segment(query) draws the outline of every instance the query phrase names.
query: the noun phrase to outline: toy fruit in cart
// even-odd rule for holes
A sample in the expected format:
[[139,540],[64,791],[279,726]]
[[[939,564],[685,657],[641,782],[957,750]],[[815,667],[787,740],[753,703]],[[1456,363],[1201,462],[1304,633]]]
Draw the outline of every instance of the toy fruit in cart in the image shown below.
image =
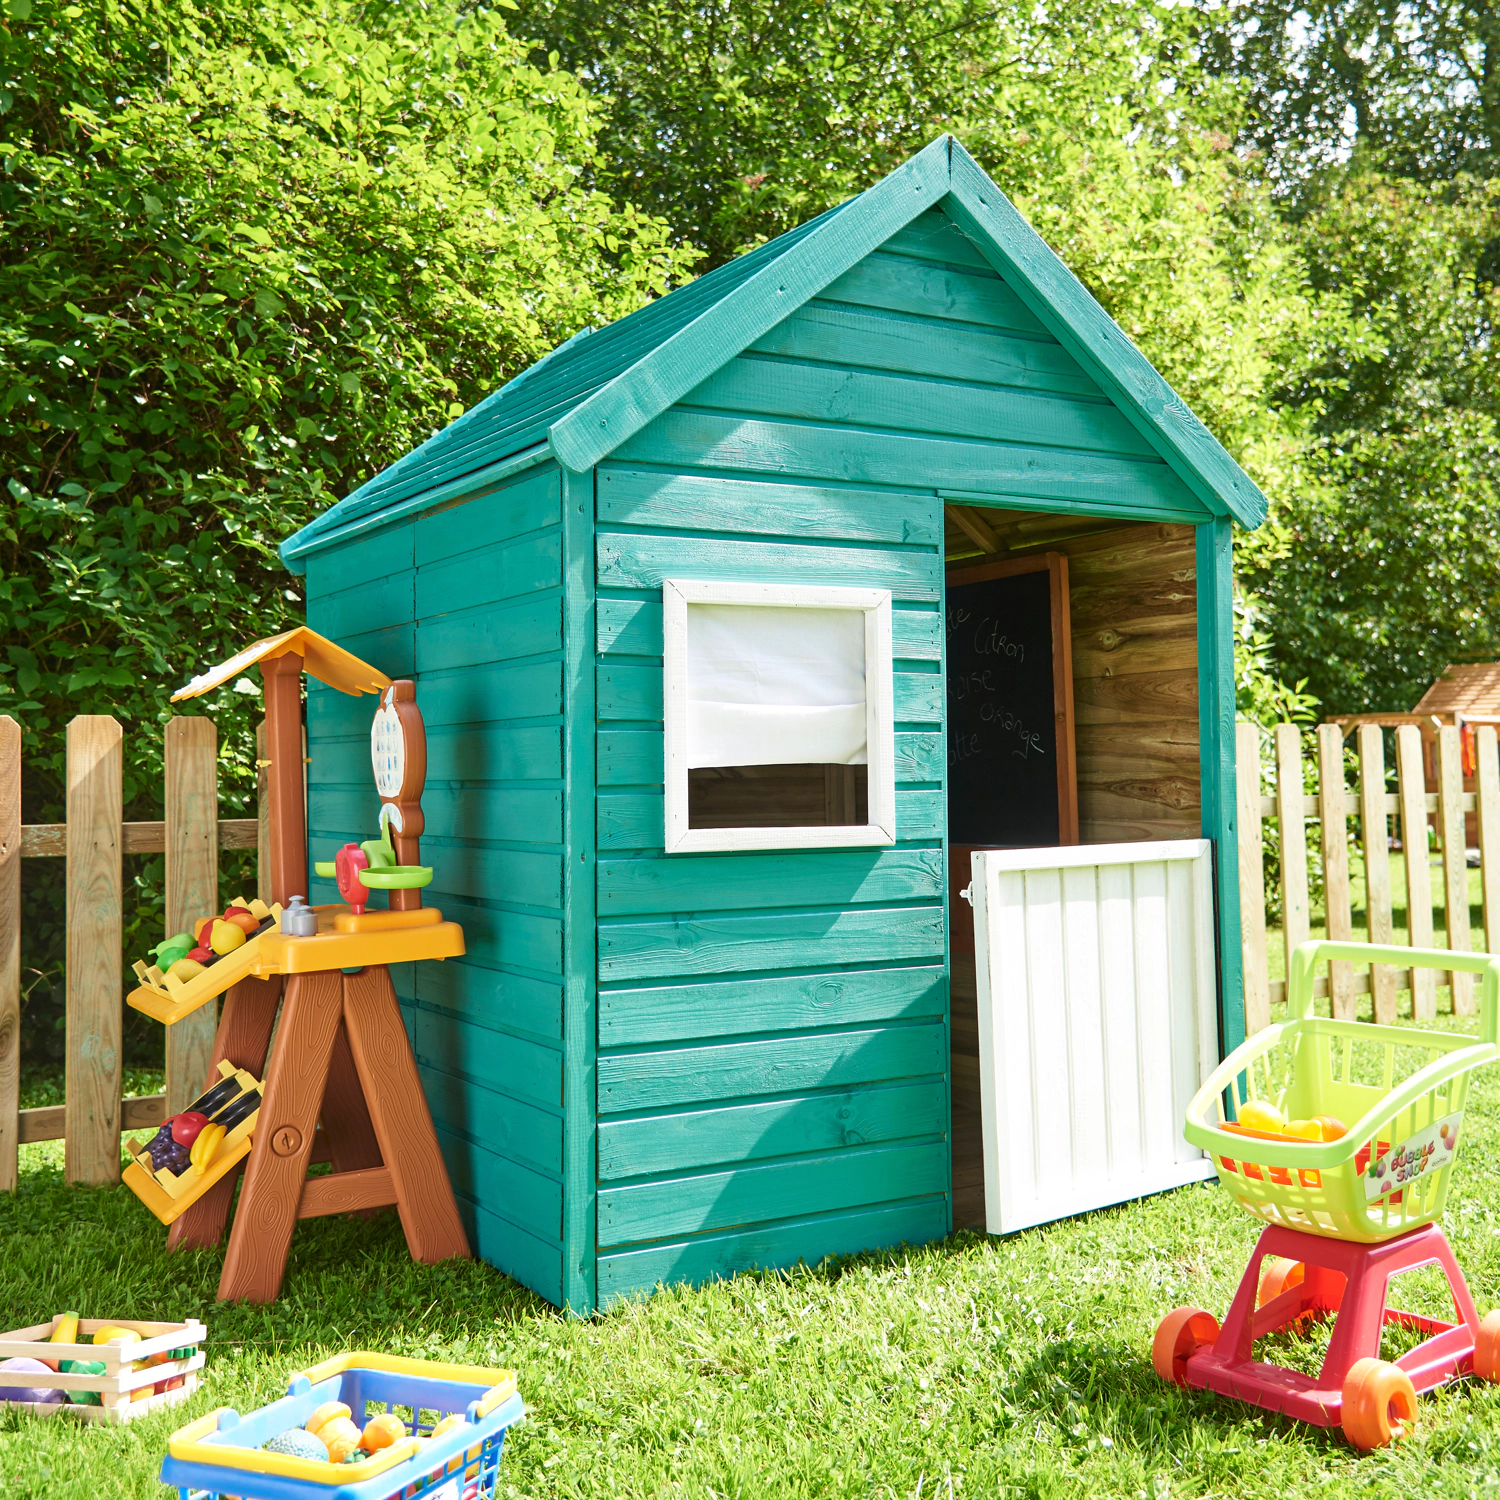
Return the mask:
[[[1500,956],[1337,942],[1300,944],[1289,965],[1287,1020],[1267,1027],[1241,1045],[1208,1076],[1188,1107],[1184,1135],[1210,1155],[1228,1198],[1266,1222],[1223,1325],[1200,1307],[1178,1307],[1162,1320],[1153,1339],[1152,1364],[1162,1378],[1192,1389],[1206,1389],[1319,1426],[1341,1428],[1351,1445],[1365,1452],[1400,1437],[1416,1420],[1418,1395],[1467,1374],[1500,1383],[1500,1311],[1480,1320],[1461,1270],[1438,1223],[1452,1179],[1471,1075],[1500,1057]],[[1313,1016],[1314,969],[1323,960],[1481,973],[1480,1037]],[[1322,1368],[1315,1377],[1252,1358],[1254,1342],[1277,1329],[1301,1328],[1318,1319],[1334,1320]],[[1436,1266],[1445,1279],[1456,1319],[1452,1323],[1390,1306],[1389,1286],[1405,1270]],[[1422,1339],[1393,1362],[1379,1358],[1382,1329],[1390,1325],[1416,1331]],[[1226,1096],[1237,1118],[1227,1119]]]

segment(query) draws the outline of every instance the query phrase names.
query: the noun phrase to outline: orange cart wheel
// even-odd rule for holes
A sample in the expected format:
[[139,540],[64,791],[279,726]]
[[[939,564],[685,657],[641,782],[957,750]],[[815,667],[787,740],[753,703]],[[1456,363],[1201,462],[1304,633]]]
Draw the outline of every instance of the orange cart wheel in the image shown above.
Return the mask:
[[1344,1382],[1341,1425],[1346,1438],[1355,1448],[1367,1452],[1386,1445],[1409,1431],[1416,1421],[1417,1397],[1410,1376],[1396,1364],[1366,1356],[1351,1367]]
[[1492,1311],[1481,1320],[1475,1341],[1473,1372],[1477,1377],[1492,1382],[1500,1382],[1500,1311]]
[[1152,1361],[1155,1371],[1163,1380],[1185,1386],[1187,1360],[1199,1349],[1212,1344],[1217,1339],[1220,1329],[1218,1322],[1210,1313],[1191,1306],[1183,1306],[1172,1311],[1159,1324],[1153,1340]]
[[1287,1290],[1303,1282],[1305,1269],[1303,1263],[1278,1256],[1267,1256],[1257,1299],[1257,1307],[1263,1307]]

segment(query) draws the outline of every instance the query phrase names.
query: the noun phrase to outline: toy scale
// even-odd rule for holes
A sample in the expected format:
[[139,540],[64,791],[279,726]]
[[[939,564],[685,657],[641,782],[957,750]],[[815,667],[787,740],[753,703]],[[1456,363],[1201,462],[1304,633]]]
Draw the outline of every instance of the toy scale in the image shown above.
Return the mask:
[[[1463,1274],[1438,1223],[1458,1156],[1469,1078],[1475,1069],[1496,1060],[1500,958],[1442,950],[1399,949],[1402,966],[1482,973],[1481,1038],[1312,1016],[1314,966],[1320,961],[1390,962],[1394,949],[1366,944],[1309,941],[1295,951],[1288,983],[1288,1020],[1249,1039],[1216,1069],[1189,1105],[1185,1136],[1212,1156],[1222,1184],[1239,1204],[1266,1222],[1222,1327],[1211,1314],[1197,1307],[1178,1307],[1157,1326],[1151,1357],[1160,1377],[1191,1389],[1206,1389],[1322,1427],[1337,1427],[1362,1452],[1389,1444],[1416,1423],[1418,1395],[1465,1375],[1500,1382],[1500,1311],[1479,1319]],[[1335,1320],[1326,1356],[1316,1377],[1253,1358],[1253,1342],[1267,1333],[1329,1317]],[[1453,1298],[1455,1322],[1426,1317],[1389,1306],[1391,1278],[1422,1266],[1438,1266]],[[1395,1361],[1380,1359],[1381,1334],[1390,1325],[1424,1335]],[[1233,1093],[1235,1119],[1225,1112],[1225,1094]]]

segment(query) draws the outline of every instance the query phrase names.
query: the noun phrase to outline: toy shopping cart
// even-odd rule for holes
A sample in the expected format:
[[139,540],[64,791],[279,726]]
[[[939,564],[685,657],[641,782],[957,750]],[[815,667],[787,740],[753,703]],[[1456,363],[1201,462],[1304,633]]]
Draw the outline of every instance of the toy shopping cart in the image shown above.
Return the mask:
[[[486,1500],[494,1494],[505,1431],[525,1414],[512,1372],[454,1366],[369,1353],[347,1353],[292,1377],[287,1396],[242,1418],[230,1408],[219,1409],[174,1433],[159,1477],[184,1500],[413,1500]],[[265,1444],[302,1425],[327,1402],[343,1402],[360,1428],[380,1409],[397,1413],[408,1434],[367,1458],[340,1464],[265,1450]],[[434,1437],[433,1429],[455,1413],[467,1420]]]
[[[1158,1325],[1152,1361],[1161,1377],[1189,1387],[1212,1390],[1322,1426],[1340,1426],[1356,1448],[1381,1447],[1416,1419],[1416,1395],[1466,1373],[1500,1381],[1500,1312],[1479,1320],[1461,1271],[1438,1224],[1458,1159],[1470,1078],[1476,1068],[1496,1061],[1500,960],[1492,955],[1312,941],[1295,950],[1288,981],[1288,1020],[1251,1037],[1215,1070],[1189,1105],[1184,1135],[1212,1156],[1220,1181],[1236,1202],[1266,1223],[1222,1329],[1211,1315],[1198,1308],[1179,1307]],[[1324,959],[1481,973],[1481,1038],[1312,1016],[1314,970]],[[1251,1358],[1253,1341],[1267,1332],[1331,1315],[1336,1321],[1322,1370],[1313,1378]],[[1387,1307],[1387,1288],[1394,1274],[1436,1264],[1446,1277],[1457,1317],[1452,1324]],[[1303,1139],[1240,1124],[1254,1100],[1274,1106],[1285,1119],[1322,1123],[1323,1140]],[[1392,1323],[1415,1329],[1428,1337],[1393,1363],[1378,1358],[1382,1328]]]

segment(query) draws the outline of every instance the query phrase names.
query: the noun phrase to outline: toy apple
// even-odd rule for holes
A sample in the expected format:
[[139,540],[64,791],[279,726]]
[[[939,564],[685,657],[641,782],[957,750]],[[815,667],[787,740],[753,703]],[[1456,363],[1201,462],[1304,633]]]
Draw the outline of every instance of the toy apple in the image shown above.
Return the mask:
[[180,1145],[191,1147],[201,1131],[209,1122],[205,1115],[197,1111],[189,1110],[174,1116],[169,1122],[173,1139]]

